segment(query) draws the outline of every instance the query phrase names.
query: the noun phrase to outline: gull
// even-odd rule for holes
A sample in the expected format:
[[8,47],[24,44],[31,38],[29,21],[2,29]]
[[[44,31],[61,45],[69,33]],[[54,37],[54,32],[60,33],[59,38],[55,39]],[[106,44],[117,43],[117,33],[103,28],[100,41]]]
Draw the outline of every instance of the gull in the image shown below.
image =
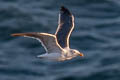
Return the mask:
[[14,36],[20,36],[32,38],[37,39],[39,41],[40,41],[46,52],[45,54],[39,55],[37,56],[40,58],[53,60],[62,61],[69,60],[79,55],[79,56],[83,56],[83,53],[79,52],[78,50],[72,49],[69,47],[69,40],[72,30],[73,32],[74,24],[74,17],[70,11],[66,8],[63,5],[60,9],[58,24],[58,27],[55,34],[43,33],[38,32],[22,33],[15,33],[11,35]]

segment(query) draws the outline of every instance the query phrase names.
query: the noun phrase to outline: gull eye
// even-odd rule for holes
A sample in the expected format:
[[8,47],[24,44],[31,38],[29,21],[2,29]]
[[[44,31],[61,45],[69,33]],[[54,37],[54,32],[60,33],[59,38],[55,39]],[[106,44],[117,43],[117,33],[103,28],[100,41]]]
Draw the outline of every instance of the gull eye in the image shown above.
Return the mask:
[[73,52],[74,53],[75,53],[74,49]]

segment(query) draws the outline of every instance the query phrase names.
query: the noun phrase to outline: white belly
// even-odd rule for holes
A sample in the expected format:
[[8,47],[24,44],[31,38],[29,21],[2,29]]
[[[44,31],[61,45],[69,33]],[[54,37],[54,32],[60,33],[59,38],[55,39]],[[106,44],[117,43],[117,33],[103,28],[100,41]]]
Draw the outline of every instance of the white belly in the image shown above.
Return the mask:
[[37,57],[42,58],[52,59],[55,60],[53,59],[58,60],[61,56],[61,54],[59,53],[48,53],[50,54],[46,53],[42,55],[38,55]]

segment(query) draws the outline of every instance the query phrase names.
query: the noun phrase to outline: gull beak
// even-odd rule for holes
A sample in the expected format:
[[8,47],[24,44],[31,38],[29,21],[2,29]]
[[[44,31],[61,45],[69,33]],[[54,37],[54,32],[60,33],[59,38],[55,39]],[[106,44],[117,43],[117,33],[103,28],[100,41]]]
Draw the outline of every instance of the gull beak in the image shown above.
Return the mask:
[[83,57],[85,55],[82,53],[78,54]]

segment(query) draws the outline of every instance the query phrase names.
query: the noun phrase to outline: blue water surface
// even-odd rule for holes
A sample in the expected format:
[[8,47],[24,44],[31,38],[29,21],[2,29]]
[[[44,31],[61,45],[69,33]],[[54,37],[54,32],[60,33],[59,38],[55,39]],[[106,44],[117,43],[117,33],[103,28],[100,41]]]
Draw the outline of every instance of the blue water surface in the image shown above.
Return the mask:
[[[0,0],[0,80],[120,80],[120,0]],[[58,25],[58,17],[60,6],[64,6],[68,8],[73,14],[75,17],[75,28],[71,36],[70,41],[70,47],[78,50],[84,53],[84,57],[83,58],[79,57],[77,57],[71,60],[62,62],[57,62],[55,61],[51,62],[40,59],[36,57],[37,55],[45,53],[45,50],[37,40],[27,38],[19,37],[13,37],[9,35],[13,33],[30,32],[43,32],[50,33],[54,34]]]

